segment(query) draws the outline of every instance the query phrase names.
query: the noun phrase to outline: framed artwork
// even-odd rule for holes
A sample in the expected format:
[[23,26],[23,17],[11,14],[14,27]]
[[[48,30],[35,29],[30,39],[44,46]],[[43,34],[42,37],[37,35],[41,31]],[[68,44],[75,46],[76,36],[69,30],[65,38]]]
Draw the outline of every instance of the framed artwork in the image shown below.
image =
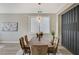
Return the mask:
[[0,22],[0,31],[18,31],[18,22]]

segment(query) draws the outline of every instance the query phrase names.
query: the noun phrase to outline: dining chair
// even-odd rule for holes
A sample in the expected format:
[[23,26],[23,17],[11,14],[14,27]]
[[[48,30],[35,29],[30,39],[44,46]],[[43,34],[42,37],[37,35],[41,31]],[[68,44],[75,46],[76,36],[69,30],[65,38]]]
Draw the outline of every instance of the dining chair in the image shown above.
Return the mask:
[[29,56],[31,52],[30,51],[30,47],[24,43],[24,38],[22,37],[18,40],[20,40],[20,45],[23,51],[23,55],[27,53],[29,53]]
[[52,53],[52,54],[56,55],[58,49],[59,39],[56,39],[54,45],[53,43],[52,47],[49,47],[48,50],[48,54]]
[[36,37],[38,38],[39,37],[39,33],[36,33]]
[[32,45],[31,49],[32,55],[47,55],[48,53],[47,54],[48,49],[48,45]]
[[24,38],[28,46],[29,43],[27,35],[25,35]]
[[43,32],[41,32],[39,33],[40,37],[43,37]]
[[50,43],[53,45],[54,43],[55,38],[53,38],[53,41],[52,39]]

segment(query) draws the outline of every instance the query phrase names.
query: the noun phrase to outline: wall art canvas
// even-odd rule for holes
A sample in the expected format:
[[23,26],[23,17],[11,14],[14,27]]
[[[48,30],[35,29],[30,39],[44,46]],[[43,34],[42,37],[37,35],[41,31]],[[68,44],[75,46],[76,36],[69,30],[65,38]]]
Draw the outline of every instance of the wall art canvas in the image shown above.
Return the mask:
[[0,31],[18,31],[18,22],[0,22]]

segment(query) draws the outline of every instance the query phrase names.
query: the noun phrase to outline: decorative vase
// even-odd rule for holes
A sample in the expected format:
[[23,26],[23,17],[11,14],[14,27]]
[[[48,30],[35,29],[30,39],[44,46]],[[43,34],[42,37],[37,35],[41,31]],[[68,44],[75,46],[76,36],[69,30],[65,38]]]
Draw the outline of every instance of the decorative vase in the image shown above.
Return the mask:
[[38,38],[38,41],[40,41],[40,35]]
[[53,45],[55,37],[55,32],[54,31],[51,33],[53,37],[53,39],[51,43]]

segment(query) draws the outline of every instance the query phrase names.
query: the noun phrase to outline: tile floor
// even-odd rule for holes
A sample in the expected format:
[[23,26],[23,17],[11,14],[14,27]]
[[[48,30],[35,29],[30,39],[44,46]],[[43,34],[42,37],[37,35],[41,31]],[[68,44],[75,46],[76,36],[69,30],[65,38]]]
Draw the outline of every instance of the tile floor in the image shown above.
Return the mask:
[[[22,55],[22,51],[19,44],[17,43],[0,43],[0,55]],[[57,55],[72,55],[72,53],[68,51],[68,50],[61,46],[59,46],[58,49]]]
[[20,47],[19,44],[9,43],[1,43],[0,46],[0,55],[16,55],[16,53],[19,49],[20,51]]

